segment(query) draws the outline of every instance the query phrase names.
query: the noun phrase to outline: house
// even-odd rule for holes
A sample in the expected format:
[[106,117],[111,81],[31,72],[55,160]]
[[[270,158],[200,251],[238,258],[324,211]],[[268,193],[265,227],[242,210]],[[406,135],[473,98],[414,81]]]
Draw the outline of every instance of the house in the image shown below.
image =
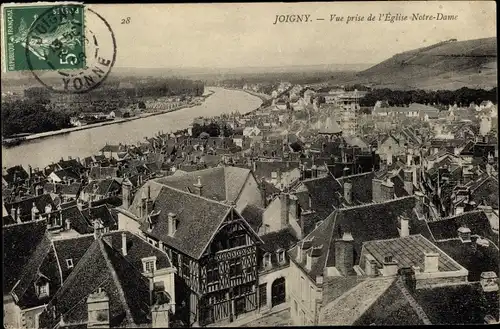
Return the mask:
[[405,149],[404,145],[401,145],[400,141],[395,137],[390,134],[384,138],[380,141],[376,152],[380,157],[382,161],[385,161],[389,166],[394,161],[394,157],[400,156],[405,154]]
[[135,197],[130,209],[139,208],[141,217],[124,210],[118,215],[122,217],[120,225],[127,220],[140,223],[140,230],[150,243],[167,252],[178,271],[178,285],[176,285],[176,314],[189,326],[227,323],[257,310],[258,275],[257,270],[257,247],[262,241],[240,214],[235,207],[212,199],[199,194],[190,192],[155,182],[149,185],[148,193],[143,200],[140,195]]
[[89,180],[94,180],[109,179],[118,177],[118,168],[113,166],[102,167],[100,166],[94,166],[90,168],[90,171],[88,176]]
[[[255,178],[252,172],[248,169],[226,166],[193,171],[178,175],[165,177],[151,180],[146,183],[147,186],[154,184],[164,185],[179,189],[186,192],[202,196],[210,199],[229,204],[234,203],[239,212],[248,204],[263,205],[262,196]],[[146,194],[147,188],[143,187],[139,193]],[[131,212],[138,214],[137,209],[132,209]]]
[[261,129],[260,129],[256,126],[252,126],[254,127],[245,127],[243,130],[243,136],[248,137],[252,137],[259,136],[262,134]]
[[26,179],[30,178],[28,173],[22,166],[18,165],[10,168],[5,168],[3,169],[2,178],[2,186],[7,187],[15,185],[19,183],[23,184]]
[[105,199],[110,197],[119,196],[121,193],[121,184],[115,179],[101,179],[99,180],[94,180],[89,182],[89,184],[84,187],[80,194],[79,199],[78,199],[80,203],[86,203],[100,200]]
[[48,175],[48,180],[53,183],[61,183],[70,184],[81,180],[80,175],[70,168],[66,168],[68,169],[62,169],[53,171],[53,172]]
[[[294,324],[301,325],[319,325],[320,316],[326,312],[323,308],[332,309],[327,306],[334,300],[333,296],[339,296],[357,284],[358,276],[353,264],[359,264],[364,242],[396,238],[407,235],[406,224],[412,229],[412,234],[420,231],[426,226],[419,221],[415,207],[420,205],[413,196],[376,203],[357,206],[335,210],[322,221],[293,248],[288,251],[291,260],[289,273],[291,306],[291,313]],[[331,293],[330,288],[338,287]],[[328,317],[328,321],[334,321],[332,317]]]
[[56,262],[56,256],[50,238],[47,233],[47,223],[43,220],[5,226],[2,231],[4,254],[3,263],[5,272],[3,277],[4,305],[4,323],[5,327],[22,328],[38,328],[38,318],[54,294],[61,287],[62,282]]
[[105,234],[97,232],[93,236],[53,241],[53,248],[57,251],[61,270],[65,279],[61,288],[55,292],[40,317],[40,327],[52,327],[58,323],[65,327],[70,327],[76,324],[84,324],[89,327],[136,327],[141,326],[168,327],[175,308],[173,297],[175,293],[174,280],[175,271],[166,253],[152,246],[142,238],[127,232],[116,232]]
[[49,194],[42,194],[37,196],[25,199],[11,203],[5,203],[5,209],[11,216],[13,223],[21,223],[33,220],[35,216],[39,214],[50,213],[52,209],[56,209],[56,206],[53,200]]
[[288,276],[289,263],[290,261],[286,251],[295,245],[298,240],[288,227],[284,229],[274,232],[267,233],[260,236],[264,243],[258,249],[257,254],[259,266],[259,287],[258,291],[259,311],[263,314],[274,310],[281,306],[287,305],[289,301],[287,276]]

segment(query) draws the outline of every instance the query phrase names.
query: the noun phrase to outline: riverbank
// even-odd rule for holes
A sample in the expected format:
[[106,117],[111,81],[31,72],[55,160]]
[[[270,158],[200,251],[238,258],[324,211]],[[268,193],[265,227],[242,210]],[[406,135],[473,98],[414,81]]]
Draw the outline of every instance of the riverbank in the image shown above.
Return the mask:
[[[172,109],[160,110],[155,112],[143,113],[137,116],[126,118],[118,119],[97,123],[85,125],[40,133],[33,134],[25,136],[21,139],[13,138],[7,139],[3,139],[2,142],[3,146],[8,147],[13,147],[17,146],[22,143],[27,141],[45,138],[54,136],[59,135],[66,134],[77,131],[91,129],[110,125],[115,124],[119,124],[131,121],[164,114],[198,106],[203,104],[204,101],[209,97],[215,93],[212,89],[207,95],[200,96],[204,98],[202,102],[198,102],[181,106],[177,108]],[[14,144],[11,146],[8,144]]]
[[233,88],[224,87],[224,89],[239,91],[242,91],[247,93],[251,95],[259,98],[264,102],[268,101],[268,100],[272,99],[272,96],[265,94],[255,92],[248,90],[243,89]]
[[111,145],[125,144],[132,145],[151,137],[158,131],[173,132],[186,129],[192,124],[194,119],[201,116],[211,118],[231,113],[238,112],[244,115],[259,108],[262,102],[260,98],[241,91],[230,90],[214,86],[208,86],[207,90],[214,90],[213,94],[204,101],[202,105],[144,118],[126,121],[116,124],[109,125],[41,138],[24,142],[17,146],[11,147],[2,146],[2,160],[3,166],[10,167],[21,164],[25,169],[29,166],[42,168],[48,164],[70,156],[74,158],[95,155],[107,143]]

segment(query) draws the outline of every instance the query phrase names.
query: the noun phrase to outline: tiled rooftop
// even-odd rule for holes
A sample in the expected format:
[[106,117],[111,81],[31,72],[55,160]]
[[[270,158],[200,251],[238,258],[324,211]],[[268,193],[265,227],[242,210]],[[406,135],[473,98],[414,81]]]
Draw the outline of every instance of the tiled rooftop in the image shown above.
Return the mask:
[[393,260],[397,262],[399,267],[410,267],[414,266],[424,269],[424,252],[435,252],[439,254],[439,263],[438,267],[439,271],[457,271],[461,269],[461,266],[429,241],[421,235],[412,235],[407,237],[384,240],[370,241],[364,243],[363,246],[367,252],[368,252],[381,264],[383,263],[384,259],[387,255],[392,255]]

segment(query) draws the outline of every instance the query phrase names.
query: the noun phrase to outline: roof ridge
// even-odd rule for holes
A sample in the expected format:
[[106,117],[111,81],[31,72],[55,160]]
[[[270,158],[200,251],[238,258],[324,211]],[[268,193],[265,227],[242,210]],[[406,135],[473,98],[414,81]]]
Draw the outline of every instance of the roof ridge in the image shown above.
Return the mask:
[[99,250],[103,257],[105,261],[106,265],[112,276],[112,279],[118,291],[119,296],[120,300],[125,306],[125,312],[126,316],[125,317],[129,323],[134,323],[132,314],[129,306],[126,299],[124,291],[117,274],[110,259],[109,258],[102,240],[98,238],[97,242]]
[[89,257],[89,256],[95,247],[93,247],[96,243],[96,241],[94,241],[85,252],[66,279],[63,285],[56,293],[52,299],[56,298],[57,297],[62,294],[65,284],[75,277],[78,271],[76,270],[80,264],[83,264],[83,260]]
[[[36,272],[38,273],[41,266],[46,258],[51,247],[51,242],[49,237],[45,233],[43,238],[40,241],[31,255],[29,260],[22,269],[24,269],[35,262],[38,259],[34,259],[34,256],[39,252],[45,254],[39,261]],[[18,294],[13,291],[17,288],[19,283],[27,276],[31,274],[24,271],[24,273],[11,291],[13,293],[19,298],[25,293],[28,288],[29,284],[21,290],[19,297]],[[48,242],[46,246],[42,245],[47,242]],[[32,279],[29,283],[31,283]]]
[[367,172],[355,174],[344,176],[337,178],[337,180],[344,179],[346,179],[359,176],[368,175],[374,173],[370,171],[368,172]]
[[484,211],[482,210],[471,210],[473,211],[464,212],[460,214],[456,215],[448,216],[450,217],[439,218],[431,222],[438,222],[447,220],[456,218],[467,214],[478,213],[484,213]]
[[[198,195],[185,191],[178,189],[167,185],[163,185],[162,188],[168,188],[172,190],[174,190],[183,194],[206,200],[206,201],[210,201],[210,202],[225,206],[226,207],[230,208],[230,205],[224,203],[219,201],[215,200],[202,196]],[[161,189],[160,192],[159,191],[158,196],[161,192]]]
[[62,269],[60,265],[60,263],[58,255],[55,247],[54,242],[51,238],[50,240],[52,249],[53,249],[56,259],[61,280],[61,287],[62,287],[64,280],[63,281]]
[[43,221],[47,221],[47,219],[42,219],[38,218],[40,219],[31,220],[24,222],[18,223],[18,222],[11,224],[3,225],[3,229],[12,227],[17,226],[25,225],[28,224],[32,224]]
[[341,211],[345,211],[359,208],[366,207],[374,205],[382,204],[386,204],[398,201],[400,201],[412,198],[414,199],[416,198],[412,195],[408,196],[405,196],[388,200],[383,200],[385,201],[367,203],[359,205],[356,205],[348,207],[338,208],[337,210]]
[[424,236],[420,233],[416,234],[414,234],[402,237],[398,237],[386,239],[379,239],[371,240],[363,242],[363,244],[373,242],[388,241],[392,241],[400,239],[411,238],[420,237],[424,238]]

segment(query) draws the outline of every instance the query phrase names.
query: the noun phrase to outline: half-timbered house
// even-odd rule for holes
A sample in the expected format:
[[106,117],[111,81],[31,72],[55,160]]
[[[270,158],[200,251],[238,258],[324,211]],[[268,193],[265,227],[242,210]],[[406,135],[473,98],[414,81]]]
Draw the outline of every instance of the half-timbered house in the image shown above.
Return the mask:
[[216,324],[230,322],[258,309],[258,280],[257,247],[263,242],[236,209],[234,203],[227,204],[164,185],[159,190],[152,193],[157,197],[152,197],[151,187],[146,186],[148,193],[136,195],[132,207],[141,206],[140,216],[134,219],[140,222],[140,230],[150,243],[166,251],[177,269],[176,288],[176,318],[189,326]]

